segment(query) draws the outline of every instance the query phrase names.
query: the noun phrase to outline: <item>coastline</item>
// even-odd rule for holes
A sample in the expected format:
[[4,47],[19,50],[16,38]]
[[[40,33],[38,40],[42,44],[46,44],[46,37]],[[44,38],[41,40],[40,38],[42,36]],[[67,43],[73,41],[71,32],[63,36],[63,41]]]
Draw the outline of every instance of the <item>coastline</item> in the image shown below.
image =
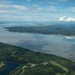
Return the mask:
[[5,65],[3,61],[1,62],[0,63],[0,68],[4,66]]

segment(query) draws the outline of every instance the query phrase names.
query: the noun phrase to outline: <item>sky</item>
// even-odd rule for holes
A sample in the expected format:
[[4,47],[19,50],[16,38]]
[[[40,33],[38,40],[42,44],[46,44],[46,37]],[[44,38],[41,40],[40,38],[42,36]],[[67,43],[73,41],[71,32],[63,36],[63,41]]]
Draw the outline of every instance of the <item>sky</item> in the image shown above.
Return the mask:
[[[12,22],[18,22],[33,21],[75,21],[75,0],[0,0],[0,23],[1,21]],[[68,18],[65,18],[66,17]]]

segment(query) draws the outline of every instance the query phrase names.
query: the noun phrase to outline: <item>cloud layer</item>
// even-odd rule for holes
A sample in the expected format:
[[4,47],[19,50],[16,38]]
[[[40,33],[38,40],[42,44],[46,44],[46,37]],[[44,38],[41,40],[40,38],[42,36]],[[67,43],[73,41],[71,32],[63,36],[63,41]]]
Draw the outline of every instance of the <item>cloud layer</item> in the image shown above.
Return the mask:
[[[0,0],[0,21],[5,21],[3,20],[8,21],[6,20],[11,21],[9,20],[14,21],[57,21],[59,17],[59,21],[75,21],[75,18],[74,20],[75,16],[74,17],[75,13],[75,1],[73,0]],[[72,16],[68,18],[69,17],[61,17],[59,16],[64,16],[64,15],[68,16]],[[73,16],[74,18],[72,18]]]
[[65,17],[61,17],[60,16],[59,21],[65,21],[70,22],[71,21],[75,21],[75,18],[64,16]]

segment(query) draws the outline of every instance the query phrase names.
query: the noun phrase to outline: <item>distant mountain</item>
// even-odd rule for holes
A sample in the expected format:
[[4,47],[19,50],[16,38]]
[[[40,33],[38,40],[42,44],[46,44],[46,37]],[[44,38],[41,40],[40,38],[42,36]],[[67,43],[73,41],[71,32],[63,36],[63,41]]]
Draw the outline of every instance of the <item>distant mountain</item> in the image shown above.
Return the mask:
[[53,55],[43,53],[30,51],[30,50],[22,48],[15,46],[10,45],[2,43],[0,43],[0,61],[6,62],[10,62],[17,63],[21,64],[21,66],[17,67],[14,71],[9,74],[12,75],[75,75],[75,62],[73,62],[67,59]]

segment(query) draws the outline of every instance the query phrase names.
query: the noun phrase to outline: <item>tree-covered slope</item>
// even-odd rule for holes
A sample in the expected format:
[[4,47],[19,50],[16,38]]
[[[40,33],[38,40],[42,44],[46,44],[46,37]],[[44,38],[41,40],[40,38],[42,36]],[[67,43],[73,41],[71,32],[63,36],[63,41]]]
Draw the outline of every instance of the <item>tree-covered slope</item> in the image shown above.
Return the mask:
[[7,61],[17,63],[19,63],[23,65],[21,66],[12,72],[10,75],[75,75],[75,62],[73,62],[67,59],[53,55],[42,53],[30,51],[30,50],[22,48],[15,46],[10,45],[2,43],[0,43],[0,61]]
[[4,27],[10,31],[15,32],[29,33],[33,33],[46,34],[55,34],[68,35],[68,36],[71,35],[75,35],[75,24],[71,24],[65,25],[66,24],[62,25],[51,25],[45,26],[47,25],[43,26],[44,25],[40,26],[27,26],[13,27]]

